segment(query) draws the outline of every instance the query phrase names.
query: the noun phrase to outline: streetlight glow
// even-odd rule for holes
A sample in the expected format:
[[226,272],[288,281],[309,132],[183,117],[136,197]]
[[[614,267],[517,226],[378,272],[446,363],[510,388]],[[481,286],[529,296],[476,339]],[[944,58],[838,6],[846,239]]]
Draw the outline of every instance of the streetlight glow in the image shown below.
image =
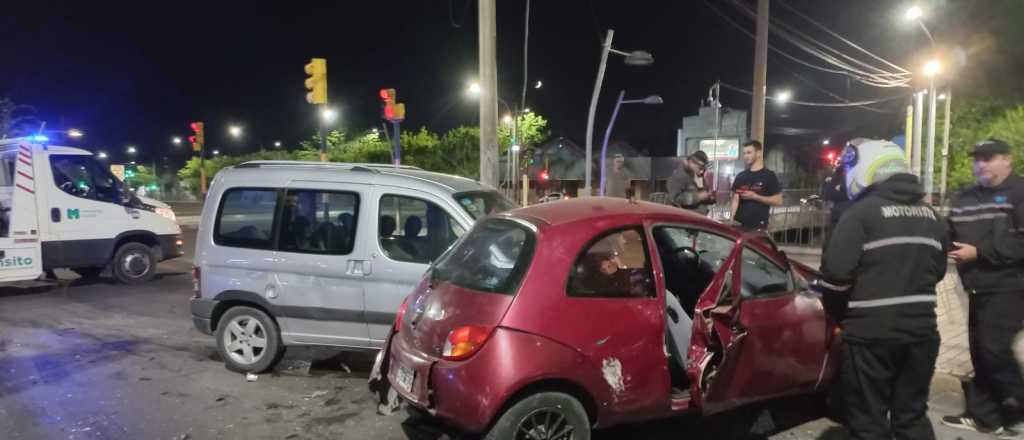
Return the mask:
[[212,154],[215,156],[219,155],[220,154],[219,150],[213,150]]
[[534,87],[535,89],[539,89],[543,86],[543,82],[539,80],[537,81],[536,82]]
[[137,152],[137,150],[135,146],[128,146],[127,149],[127,153],[130,154],[136,154]]
[[172,143],[175,145],[180,145],[182,141],[183,140],[179,137],[173,137],[172,139]]
[[932,77],[941,72],[942,68],[941,63],[937,60],[932,59],[928,61],[923,67],[924,73],[927,76]]
[[788,102],[792,98],[792,94],[789,90],[784,90],[776,93],[775,99],[780,105]]
[[325,108],[322,112],[321,116],[325,122],[332,123],[337,115],[336,110],[329,108]]
[[823,145],[827,145],[826,146],[830,144],[830,140],[828,139],[824,139],[822,143]]
[[524,108],[523,112],[526,113],[532,113],[531,109],[529,108]]
[[242,128],[241,127],[236,125],[233,125],[229,127],[229,134],[233,137],[237,138],[241,136],[242,132]]
[[84,134],[81,130],[73,128],[67,131],[68,136],[74,138],[80,138],[80,137],[84,136]]
[[274,147],[278,148],[282,146],[282,142],[280,141],[275,141],[274,143]]
[[108,157],[108,156],[106,152],[100,151],[99,153],[98,151],[97,157],[100,159],[107,159]]
[[478,82],[472,82],[468,85],[467,92],[469,94],[475,96],[480,94],[481,92],[481,88]]
[[502,121],[506,124],[511,124],[513,121],[512,116],[507,114],[502,118]]
[[905,18],[910,21],[915,21],[920,19],[924,15],[922,8],[916,5],[913,5],[907,9],[905,14]]

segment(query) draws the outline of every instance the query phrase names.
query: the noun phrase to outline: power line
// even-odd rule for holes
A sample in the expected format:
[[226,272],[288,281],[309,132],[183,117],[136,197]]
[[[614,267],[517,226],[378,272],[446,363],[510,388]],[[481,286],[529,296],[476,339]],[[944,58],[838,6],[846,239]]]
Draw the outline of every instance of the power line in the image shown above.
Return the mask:
[[[787,104],[818,107],[859,107],[902,99],[909,97],[912,93],[909,93],[898,96],[873,100],[854,102],[825,103],[819,102],[812,102],[792,100],[786,100]],[[722,82],[721,82],[721,86],[731,90],[749,95],[754,93],[750,90],[745,89]],[[777,99],[769,95],[766,99],[773,100]]]

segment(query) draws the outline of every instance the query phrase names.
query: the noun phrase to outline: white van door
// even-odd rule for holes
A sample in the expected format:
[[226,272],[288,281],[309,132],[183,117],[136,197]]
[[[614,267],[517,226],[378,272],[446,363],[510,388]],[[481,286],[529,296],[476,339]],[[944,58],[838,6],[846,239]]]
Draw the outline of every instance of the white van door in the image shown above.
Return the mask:
[[373,193],[370,185],[307,181],[292,181],[286,189],[283,206],[278,224],[275,272],[279,296],[273,301],[283,328],[288,328],[282,335],[285,342],[353,347],[367,347],[368,332],[364,314],[363,279],[375,270],[368,257],[370,250],[356,238],[373,230],[372,213],[367,214],[363,206]]
[[98,267],[106,265],[113,253],[116,235],[138,228],[140,212],[136,209],[120,205],[121,188],[116,178],[90,155],[74,154],[39,155],[49,161],[37,167],[37,190],[46,191],[46,203],[41,221],[48,223],[49,238],[41,244],[45,267]]
[[373,235],[368,234],[373,252],[374,271],[366,277],[365,299],[371,344],[376,347],[382,346],[394,321],[395,315],[404,298],[409,295],[422,278],[430,263],[451,246],[468,228],[468,223],[457,214],[454,202],[444,201],[429,193],[402,188],[379,186],[374,198],[376,208],[373,226],[375,230]]
[[11,144],[0,156],[0,283],[6,283],[36,279],[42,272],[35,192],[34,173],[32,166],[32,151],[30,146]]

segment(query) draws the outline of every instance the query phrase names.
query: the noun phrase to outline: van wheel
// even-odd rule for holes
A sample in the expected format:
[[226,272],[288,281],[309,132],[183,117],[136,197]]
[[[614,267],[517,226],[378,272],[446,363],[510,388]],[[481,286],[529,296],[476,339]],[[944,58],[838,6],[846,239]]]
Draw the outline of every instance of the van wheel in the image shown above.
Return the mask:
[[279,361],[283,354],[283,350],[277,325],[265,312],[251,307],[237,306],[226,311],[219,321],[216,333],[217,348],[228,370],[244,373],[261,373],[270,369]]
[[545,392],[530,396],[520,401],[504,412],[485,437],[486,440],[517,440],[524,439],[563,440],[590,440],[590,424],[585,410],[580,402],[567,394],[555,392]]
[[79,275],[82,279],[91,281],[99,278],[105,267],[100,267],[86,267],[76,268],[72,269],[75,273]]
[[118,248],[112,263],[112,272],[114,277],[120,282],[127,284],[139,284],[150,280],[156,272],[157,262],[157,257],[153,249],[141,243],[135,242],[130,242],[124,244]]

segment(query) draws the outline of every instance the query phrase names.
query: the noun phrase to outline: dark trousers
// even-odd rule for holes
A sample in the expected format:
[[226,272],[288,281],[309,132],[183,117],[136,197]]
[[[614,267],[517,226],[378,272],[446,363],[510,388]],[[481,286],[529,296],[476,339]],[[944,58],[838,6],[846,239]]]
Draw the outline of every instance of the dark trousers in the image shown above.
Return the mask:
[[993,428],[1013,424],[1015,420],[1004,420],[1001,403],[1013,397],[1019,405],[1024,405],[1024,382],[1020,366],[1013,356],[1012,343],[1015,336],[1024,326],[1024,292],[1003,293],[975,294],[970,296],[968,330],[971,358],[974,369],[974,378],[963,384],[966,403],[966,414],[983,427]]
[[844,413],[851,439],[920,440],[936,439],[932,427],[926,414],[930,383],[933,376],[939,345],[939,337],[932,339],[903,344],[843,342],[840,372],[840,394],[841,408]]

